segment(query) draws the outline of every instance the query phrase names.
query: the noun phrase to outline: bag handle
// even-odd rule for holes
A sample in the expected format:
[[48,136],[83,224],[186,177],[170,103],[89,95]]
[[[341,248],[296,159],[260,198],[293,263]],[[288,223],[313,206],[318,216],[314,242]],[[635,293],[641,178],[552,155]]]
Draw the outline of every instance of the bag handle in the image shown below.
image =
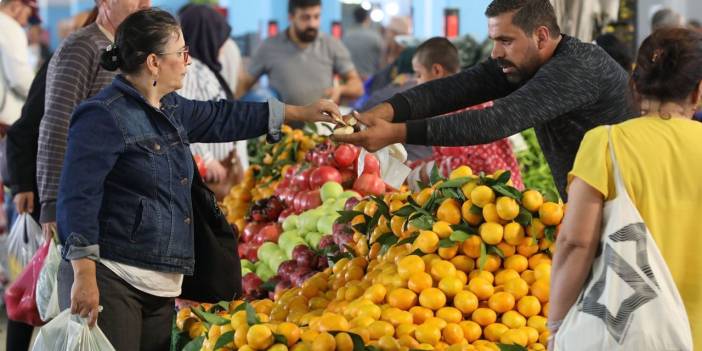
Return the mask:
[[611,158],[614,178],[615,184],[615,190],[617,198],[621,194],[625,194],[628,196],[627,190],[625,186],[619,165],[614,148],[614,144],[612,136],[612,127],[611,124],[608,128],[608,138],[610,158]]

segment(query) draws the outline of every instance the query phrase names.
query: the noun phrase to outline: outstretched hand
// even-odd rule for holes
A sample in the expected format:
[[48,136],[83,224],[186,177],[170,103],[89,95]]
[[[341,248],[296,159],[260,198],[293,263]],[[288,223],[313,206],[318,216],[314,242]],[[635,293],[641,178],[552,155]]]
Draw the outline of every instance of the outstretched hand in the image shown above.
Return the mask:
[[374,152],[386,146],[397,143],[401,143],[405,141],[406,128],[404,123],[391,123],[383,119],[377,118],[368,118],[354,111],[351,116],[345,116],[344,121],[352,117],[364,126],[361,131],[352,134],[344,135],[335,135],[331,138],[337,142],[353,144],[364,148],[370,152]]
[[316,102],[306,106],[300,106],[286,105],[286,119],[293,121],[312,122],[328,122],[333,123],[335,119],[338,119],[341,115],[338,105],[331,100],[321,99]]

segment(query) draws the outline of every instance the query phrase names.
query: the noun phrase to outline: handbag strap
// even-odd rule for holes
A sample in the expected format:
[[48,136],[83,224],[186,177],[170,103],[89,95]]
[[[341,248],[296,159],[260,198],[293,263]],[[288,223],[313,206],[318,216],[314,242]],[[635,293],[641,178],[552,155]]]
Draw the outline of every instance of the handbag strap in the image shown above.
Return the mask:
[[612,134],[613,129],[611,125],[608,128],[608,136],[609,150],[610,156],[612,163],[613,174],[615,183],[615,190],[617,198],[621,194],[628,196],[627,190],[624,183],[619,164],[614,148],[614,144]]

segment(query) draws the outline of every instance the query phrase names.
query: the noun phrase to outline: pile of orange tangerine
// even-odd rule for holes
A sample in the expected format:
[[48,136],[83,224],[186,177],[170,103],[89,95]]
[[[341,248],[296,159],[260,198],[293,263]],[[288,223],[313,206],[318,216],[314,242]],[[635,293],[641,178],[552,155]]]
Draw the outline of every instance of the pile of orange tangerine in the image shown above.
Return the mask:
[[[299,287],[277,293],[276,299],[255,301],[251,304],[262,324],[248,325],[246,311],[219,313],[232,322],[207,328],[190,322],[192,337],[205,336],[202,350],[213,350],[219,338],[228,333],[232,340],[217,350],[310,350],[314,351],[353,350],[354,343],[362,342],[367,349],[393,350],[499,350],[498,344],[518,345],[527,350],[546,350],[551,255],[555,245],[544,232],[561,224],[565,205],[546,201],[538,191],[524,191],[519,199],[498,195],[490,186],[481,184],[468,167],[462,166],[454,171],[447,180],[470,178],[468,182],[460,186],[463,197],[443,199],[434,212],[431,230],[417,228],[405,218],[393,214],[386,220],[380,219],[370,233],[356,233],[356,257],[339,259],[331,268],[312,277]],[[384,200],[392,214],[409,203],[409,195],[415,205],[423,206],[440,186],[440,182],[415,194],[399,193],[386,195]],[[455,226],[462,224],[476,228],[476,233],[459,242],[450,242]],[[384,230],[395,234],[400,242],[384,249],[376,240]],[[370,200],[359,203],[355,209],[371,217],[378,205]],[[515,221],[524,208],[533,216],[526,227]],[[193,315],[183,309],[177,318],[180,325]],[[230,311],[243,302],[233,301]],[[354,218],[352,222],[361,222],[362,218]]]

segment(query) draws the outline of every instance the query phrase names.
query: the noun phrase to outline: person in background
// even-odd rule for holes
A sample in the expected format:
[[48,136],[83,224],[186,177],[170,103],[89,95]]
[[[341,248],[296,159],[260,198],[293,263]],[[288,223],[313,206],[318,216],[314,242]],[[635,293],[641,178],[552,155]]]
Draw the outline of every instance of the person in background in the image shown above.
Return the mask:
[[654,13],[651,19],[651,32],[654,32],[660,29],[665,28],[678,28],[686,26],[682,15],[669,8],[663,8]]
[[383,58],[381,64],[382,67],[392,64],[404,50],[405,46],[396,39],[401,36],[406,36],[411,34],[411,22],[409,18],[396,16],[390,19],[390,21],[383,31],[385,52],[383,54]]
[[90,10],[82,11],[76,14],[72,17],[64,20],[61,20],[58,25],[58,36],[61,41],[65,40],[69,35],[78,30],[84,27],[84,23],[93,23],[98,15],[98,8],[97,6]]
[[[494,142],[485,144],[460,147],[433,147],[433,154],[429,157],[413,164],[412,168],[416,169],[427,180],[432,166],[436,165],[445,176],[449,175],[450,171],[461,165],[467,165],[477,174],[481,172],[492,174],[499,170],[507,170],[511,172],[514,186],[523,190],[523,185],[520,170],[510,142],[506,137]],[[418,84],[422,84],[456,74],[460,71],[460,63],[458,50],[449,40],[443,37],[434,37],[419,45],[412,61]],[[408,152],[413,148],[417,145],[409,145]]]
[[193,273],[194,261],[191,185],[194,168],[188,143],[193,142],[224,142],[267,135],[270,142],[280,141],[283,120],[297,120],[305,122],[332,121],[330,115],[340,115],[337,106],[327,99],[304,107],[285,105],[275,99],[265,103],[252,103],[229,100],[197,101],[185,99],[174,92],[181,89],[190,62],[188,48],[176,19],[166,11],[148,9],[136,12],[125,19],[117,29],[114,44],[105,49],[100,64],[107,70],[121,70],[111,84],[77,108],[71,120],[65,164],[61,175],[57,211],[59,236],[64,244],[63,258],[71,261],[75,273],[71,293],[71,311],[89,319],[90,327],[97,323],[117,351],[161,351],[169,348],[174,310],[174,298],[180,294],[183,275]]
[[222,47],[219,54],[219,61],[222,65],[221,74],[224,79],[227,83],[230,91],[235,93],[237,88],[238,80],[242,66],[242,58],[240,49],[236,42],[230,37],[228,37]]
[[[540,144],[554,176],[554,180],[562,197],[566,197],[566,175],[571,168],[580,142],[585,132],[599,125],[619,122],[635,115],[628,91],[628,74],[600,48],[561,34],[552,5],[546,0],[493,0],[487,9],[489,37],[495,42],[491,59],[449,77],[429,82],[399,94],[369,111],[356,117],[369,128],[361,132],[333,137],[340,142],[349,142],[364,147],[371,152],[394,143],[441,146],[460,146],[484,144],[505,138],[534,126]],[[493,100],[492,107],[479,110],[470,110],[443,116],[445,114]]]
[[110,83],[115,74],[99,66],[101,51],[111,44],[117,26],[130,14],[142,8],[151,7],[151,0],[97,0],[98,13],[95,22],[71,34],[59,47],[52,58],[47,73],[45,111],[40,126],[37,160],[37,183],[41,206],[41,222],[46,235],[56,230],[56,200],[60,175],[63,165],[70,119],[75,107],[82,101],[94,95]]
[[348,31],[344,37],[343,42],[350,52],[354,64],[362,80],[365,81],[377,71],[380,67],[380,62],[383,51],[383,40],[379,32],[375,29],[371,28],[371,21],[369,16],[369,12],[360,6],[355,8],[353,13],[356,26]]
[[628,47],[613,34],[609,33],[607,34],[603,34],[597,37],[594,41],[595,44],[601,47],[618,63],[629,73],[633,70],[633,59]]
[[[34,76],[34,68],[30,62],[27,36],[24,29],[29,23],[29,17],[38,12],[38,6],[35,0],[1,0],[0,5],[0,27],[3,33],[0,37],[0,78],[8,94],[14,94],[20,101],[26,99]],[[1,112],[4,121],[0,122],[0,135],[4,135],[7,127],[20,117],[19,113],[15,116],[5,115],[14,112],[6,110],[10,106],[4,106]]]
[[27,34],[30,53],[30,61],[33,67],[37,70],[47,61],[51,54],[47,41],[46,32],[41,26],[38,17],[33,17],[33,21],[35,21],[29,28]]
[[[189,51],[191,58],[191,64],[179,94],[186,98],[201,101],[228,99],[233,99],[233,93],[221,72],[222,65],[219,59],[219,55],[232,30],[224,17],[210,6],[204,5],[191,5],[179,13],[180,21],[186,43],[189,43]],[[202,158],[207,168],[206,179],[219,200],[223,199],[233,185],[238,181],[243,171],[237,157],[235,143],[227,143],[191,144],[192,153]]]
[[604,203],[620,195],[614,193],[614,171],[609,150],[613,148],[626,191],[639,212],[663,256],[684,303],[692,330],[695,349],[702,350],[702,258],[699,254],[699,218],[702,189],[698,177],[702,159],[702,149],[698,146],[702,133],[702,124],[690,120],[702,101],[702,34],[683,28],[665,28],[655,32],[645,40],[640,48],[632,78],[643,116],[609,127],[604,126],[593,129],[585,135],[568,178],[569,204],[556,243],[558,249],[553,258],[549,320],[548,324],[552,336],[557,332],[562,321],[580,293],[591,269],[601,238],[602,216]]
[[[339,103],[342,98],[353,99],[360,97],[363,93],[363,85],[351,59],[349,52],[339,40],[320,32],[321,0],[289,0],[288,8],[290,27],[273,37],[266,39],[255,52],[251,60],[250,68],[241,74],[236,96],[240,97],[250,90],[262,75],[267,74],[271,87],[280,95],[283,102],[298,105],[305,105],[324,97]],[[340,75],[341,84],[335,83],[335,75]]]

